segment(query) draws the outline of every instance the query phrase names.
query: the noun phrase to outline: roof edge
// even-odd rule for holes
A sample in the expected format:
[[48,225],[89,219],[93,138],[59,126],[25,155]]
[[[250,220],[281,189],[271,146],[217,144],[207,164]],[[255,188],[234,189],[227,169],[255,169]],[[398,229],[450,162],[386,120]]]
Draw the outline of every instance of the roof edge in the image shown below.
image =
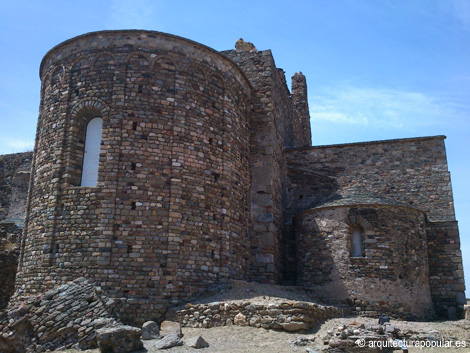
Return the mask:
[[375,140],[363,142],[347,143],[340,144],[322,145],[302,147],[289,148],[285,148],[284,151],[287,152],[319,149],[333,147],[359,146],[371,145],[386,143],[404,143],[417,141],[432,140],[442,140],[446,139],[446,135],[436,135],[434,136],[430,136],[407,138],[403,138],[383,140]]
[[225,61],[229,62],[231,66],[235,67],[241,74],[252,91],[253,87],[243,71],[241,70],[239,66],[220,52],[210,47],[190,39],[163,32],[149,30],[131,29],[127,29],[125,30],[109,30],[95,31],[76,36],[66,40],[56,45],[46,52],[41,62],[39,70],[39,75],[41,80],[43,68],[47,59],[57,50],[81,39],[100,35],[123,34],[139,34],[156,35],[170,38],[188,43],[192,45],[195,45],[203,49],[211,52],[221,58]]
[[342,208],[359,207],[363,207],[374,206],[391,208],[395,207],[398,208],[402,208],[412,210],[423,214],[427,220],[427,214],[420,209],[411,206],[390,204],[378,203],[349,203],[351,204],[335,205],[327,205],[314,207],[301,212],[293,217],[295,219],[298,217],[321,210],[328,209]]

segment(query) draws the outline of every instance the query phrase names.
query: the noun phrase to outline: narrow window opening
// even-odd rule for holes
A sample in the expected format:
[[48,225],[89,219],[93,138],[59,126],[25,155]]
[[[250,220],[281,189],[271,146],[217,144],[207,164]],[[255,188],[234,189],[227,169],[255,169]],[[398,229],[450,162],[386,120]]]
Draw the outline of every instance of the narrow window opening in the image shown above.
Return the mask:
[[136,202],[132,202],[131,206],[131,210],[135,210],[136,208]]
[[92,119],[88,124],[86,129],[85,146],[82,168],[81,186],[97,186],[98,177],[99,157],[100,153],[101,139],[102,128],[103,122],[102,118],[97,117]]
[[131,163],[131,170],[134,171],[136,170],[136,163]]
[[137,123],[135,122],[133,122],[132,129],[135,131],[137,128]]
[[363,257],[363,239],[362,232],[359,228],[355,228],[352,230],[351,237],[351,257]]

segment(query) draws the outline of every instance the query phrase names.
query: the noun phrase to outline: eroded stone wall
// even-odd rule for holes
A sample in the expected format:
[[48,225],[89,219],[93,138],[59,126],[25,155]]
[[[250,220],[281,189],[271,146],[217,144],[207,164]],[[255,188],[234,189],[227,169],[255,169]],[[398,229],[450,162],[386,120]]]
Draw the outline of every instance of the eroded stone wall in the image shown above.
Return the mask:
[[[386,205],[354,205],[314,209],[301,214],[296,219],[298,279],[299,284],[315,289],[315,293],[325,300],[333,300],[350,304],[356,312],[372,316],[388,313],[407,318],[423,318],[432,313],[433,306],[430,294],[425,223],[425,215],[420,211],[409,208]],[[362,256],[354,257],[351,250],[351,238],[354,227],[361,227],[363,252]]]
[[11,223],[23,224],[25,216],[26,203],[33,152],[26,152],[22,153],[9,154],[0,156],[0,221],[6,220]]
[[278,283],[283,280],[284,257],[283,218],[283,206],[285,195],[285,165],[283,151],[284,147],[310,146],[310,125],[306,93],[305,77],[301,74],[297,74],[293,79],[293,99],[290,95],[283,71],[277,68],[270,50],[260,51],[250,49],[249,51],[239,50],[222,52],[239,66],[248,78],[254,89],[252,99],[252,111],[250,121],[250,162],[251,184],[250,194],[251,206],[251,224],[252,228],[250,242],[251,249],[250,278],[256,281],[263,282]]
[[[122,299],[117,314],[125,320],[139,321],[151,311],[157,320],[169,304],[193,297],[209,286],[234,278],[244,278],[248,265],[248,241],[249,133],[248,126],[251,86],[237,66],[212,49],[179,37],[146,31],[106,31],[85,35],[63,43],[46,54],[41,66],[42,94],[29,215],[17,286],[17,296],[34,294],[83,275],[103,288],[108,295]],[[80,187],[80,176],[86,125],[93,117],[102,117],[103,125],[98,183],[96,187]]]
[[10,154],[0,156],[0,270],[0,309],[5,308],[13,294],[19,253],[22,228],[24,222],[32,156],[32,152],[26,152],[22,153]]
[[465,285],[461,250],[458,225],[454,220],[449,222],[433,222],[427,223],[426,227],[428,244],[429,270],[430,277],[431,293],[436,309],[437,314],[442,317],[447,317],[452,319],[464,317],[463,307],[466,303],[465,292]]
[[13,295],[19,254],[21,233],[21,229],[13,223],[0,223],[0,299],[0,309],[3,309],[7,306],[11,296]]

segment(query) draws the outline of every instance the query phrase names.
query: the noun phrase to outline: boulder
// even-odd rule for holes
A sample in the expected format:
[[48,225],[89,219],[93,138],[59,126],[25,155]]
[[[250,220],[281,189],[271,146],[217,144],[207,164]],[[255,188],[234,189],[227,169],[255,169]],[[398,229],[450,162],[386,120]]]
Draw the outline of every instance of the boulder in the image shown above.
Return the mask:
[[159,329],[158,324],[153,321],[148,321],[143,324],[142,328],[142,332],[141,336],[143,340],[147,340],[156,339],[160,337],[160,333]]
[[209,347],[209,345],[201,336],[197,336],[189,339],[185,342],[187,346],[189,346],[196,349],[205,348]]
[[245,315],[241,313],[238,313],[234,318],[234,324],[240,326],[248,326],[248,323]]
[[182,337],[183,335],[182,333],[180,324],[176,322],[168,321],[166,321],[166,320],[162,322],[160,329],[160,336],[163,337],[173,334],[177,335],[178,337]]
[[302,322],[290,321],[292,322],[282,323],[281,324],[282,328],[287,331],[296,331],[309,329],[306,323]]
[[96,335],[100,352],[105,353],[128,353],[142,348],[144,343],[140,340],[141,330],[132,326],[120,325],[121,326],[107,327],[96,330]]
[[158,350],[167,349],[177,346],[182,346],[183,342],[180,337],[176,334],[169,334],[164,337],[158,341],[156,343],[154,347],[154,348]]

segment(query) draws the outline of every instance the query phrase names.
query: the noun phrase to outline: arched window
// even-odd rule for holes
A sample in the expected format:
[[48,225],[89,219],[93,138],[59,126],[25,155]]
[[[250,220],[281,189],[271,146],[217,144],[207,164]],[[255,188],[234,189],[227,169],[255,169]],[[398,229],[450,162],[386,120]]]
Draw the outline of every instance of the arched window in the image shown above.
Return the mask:
[[351,257],[363,257],[363,248],[362,244],[363,242],[362,238],[362,233],[361,229],[357,228],[353,228],[351,234]]
[[97,186],[99,160],[103,119],[99,117],[96,117],[89,121],[86,128],[85,147],[82,167],[81,186]]

